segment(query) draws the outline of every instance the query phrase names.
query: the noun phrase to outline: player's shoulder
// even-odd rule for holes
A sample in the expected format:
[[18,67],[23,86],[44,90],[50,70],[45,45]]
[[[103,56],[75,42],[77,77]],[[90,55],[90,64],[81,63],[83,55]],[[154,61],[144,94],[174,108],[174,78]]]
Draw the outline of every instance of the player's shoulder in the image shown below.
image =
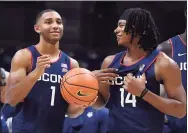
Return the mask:
[[32,55],[30,51],[26,48],[24,48],[19,50],[18,50],[15,54],[13,58],[13,60],[18,61],[23,61],[21,62],[27,61],[27,63],[29,59],[30,60]]
[[108,115],[109,111],[107,108],[103,107],[104,108],[101,108],[97,110],[100,114],[104,115]]
[[157,48],[162,51],[165,51],[171,49],[171,39],[169,39],[159,44]]
[[159,69],[162,70],[166,70],[171,68],[178,69],[179,69],[179,68],[176,62],[168,56],[163,52],[160,52],[156,60],[156,64]]
[[115,53],[117,54],[107,56],[103,61],[102,66],[102,68],[108,68],[110,65],[110,63],[111,65],[114,60],[116,56],[122,56],[122,54],[126,51],[121,51],[123,52]]
[[170,39],[166,40],[159,44],[158,46],[159,50],[162,46],[166,45],[169,45],[170,43]]
[[99,121],[106,121],[108,119],[109,111],[107,108],[103,107],[104,108],[97,109],[96,114],[97,117]]
[[102,69],[107,68],[108,68],[114,59],[115,57],[115,55],[110,55],[106,57],[103,61],[101,67]]
[[69,56],[70,60],[71,69],[79,67],[79,64],[77,60],[71,57],[70,58]]
[[105,58],[103,62],[110,63],[112,62],[116,55],[110,55],[106,57]]

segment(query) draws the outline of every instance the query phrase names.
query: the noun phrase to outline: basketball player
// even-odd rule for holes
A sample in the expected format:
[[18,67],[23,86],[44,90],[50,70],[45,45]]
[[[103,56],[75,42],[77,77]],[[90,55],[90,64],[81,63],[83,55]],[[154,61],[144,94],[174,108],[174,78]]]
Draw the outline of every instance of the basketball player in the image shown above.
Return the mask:
[[[8,79],[7,98],[8,103],[12,106],[16,106],[16,110],[15,115],[13,119],[13,124],[12,129],[14,133],[22,132],[23,133],[58,133],[62,132],[62,122],[64,121],[65,113],[67,110],[68,104],[61,95],[60,90],[60,81],[62,76],[68,71],[73,68],[79,67],[78,62],[68,56],[63,52],[59,48],[59,41],[63,34],[63,21],[60,15],[54,10],[49,9],[45,10],[38,14],[34,28],[36,32],[40,35],[40,39],[38,44],[29,47],[21,50],[17,51],[12,60],[11,65],[11,69],[10,74]],[[116,71],[116,69],[107,69],[103,70],[94,71],[99,81],[106,81],[112,78],[118,74],[111,73]],[[20,103],[23,99],[25,103]]]
[[[175,62],[162,52],[157,51],[159,33],[155,24],[152,16],[150,12],[146,10],[138,8],[130,8],[123,13],[119,20],[118,25],[114,32],[116,33],[118,45],[122,46],[126,48],[126,50],[115,55],[107,56],[104,60],[102,65],[102,69],[110,67],[117,68],[118,70],[119,77],[116,77],[114,81],[111,82],[111,86],[101,84],[100,91],[105,98],[103,99],[109,99],[107,105],[105,105],[109,108],[108,129],[107,133],[162,133],[163,129],[164,119],[164,114],[171,115],[180,118],[184,117],[186,113],[186,94],[182,85],[181,78],[181,73],[178,66]],[[160,96],[160,83],[163,83],[169,98],[165,98]]]
[[3,133],[12,133],[12,120],[14,115],[15,107],[13,107],[8,104],[4,104],[1,111],[1,115],[3,126],[2,125],[3,131]]
[[[177,35],[162,43],[158,46],[159,49],[163,51],[171,58],[175,61],[176,61],[180,68],[182,76],[181,78],[182,80],[183,86],[186,92],[187,92],[187,29],[185,29],[185,32],[179,35]],[[169,131],[168,127],[170,128],[171,132],[172,133],[187,133],[187,115],[181,119],[180,119],[176,117],[170,116],[169,115],[167,116],[168,120],[167,126],[164,130],[164,133],[168,133]],[[184,15],[185,13],[185,17],[187,20],[187,10],[185,10]]]
[[67,115],[68,115],[65,119],[64,125],[64,129],[63,133],[99,133],[106,133],[108,116],[108,109],[104,108],[99,109],[97,110],[92,107],[88,107],[86,108],[82,106],[78,105],[69,105],[69,109]]

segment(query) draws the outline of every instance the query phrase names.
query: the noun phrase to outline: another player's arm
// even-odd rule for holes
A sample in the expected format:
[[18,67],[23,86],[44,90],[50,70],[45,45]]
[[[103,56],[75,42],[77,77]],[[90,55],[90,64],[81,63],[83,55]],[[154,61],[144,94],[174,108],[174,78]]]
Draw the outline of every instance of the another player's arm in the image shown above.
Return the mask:
[[171,44],[169,40],[165,41],[158,45],[158,49],[162,51],[171,58],[172,58],[172,48]]
[[[5,97],[6,97],[5,92],[7,88],[7,82],[9,74],[9,72],[8,72],[4,70],[2,71],[4,76],[5,76],[4,83],[5,81],[5,86],[0,86],[0,100],[2,103],[6,103],[5,100],[6,102]],[[0,78],[0,80],[4,80],[2,79]]]
[[164,84],[165,90],[167,92],[168,96],[168,98],[164,98],[157,95],[149,91],[146,94],[143,99],[158,109],[162,112],[166,114],[174,116],[180,118],[184,117],[186,113],[186,94],[182,84],[181,78],[181,74],[180,70],[178,66],[173,60],[168,57],[163,53],[161,53],[156,62],[156,71],[158,80],[162,80]]
[[28,50],[24,49],[22,49],[17,52],[13,58],[11,64],[11,69],[10,74],[8,80],[8,87],[6,91],[6,99],[8,103],[12,106],[14,106],[24,100],[24,99],[28,94],[40,76],[43,74],[46,67],[49,67],[50,61],[50,57],[47,55],[45,55],[38,57],[36,66],[35,70],[34,70],[27,75],[26,76],[27,72],[31,69],[31,58],[32,58],[31,54]]
[[75,68],[79,68],[79,64],[78,61],[74,60],[76,59],[70,58],[70,61],[71,69]]
[[[111,80],[118,75],[113,72],[116,72],[116,69],[112,68],[108,68],[108,67],[111,63],[114,57],[115,56],[109,56],[107,57],[106,57],[102,64],[101,70],[98,70],[92,71],[95,75],[98,81],[100,86],[99,93],[97,101],[93,104],[94,102],[91,103],[92,106],[96,108],[100,108],[100,107],[105,105],[107,100],[108,100],[109,94],[108,89],[108,85],[109,87],[107,80]],[[70,59],[71,63],[71,67],[72,69],[75,68],[79,67],[79,65],[77,61],[75,59],[71,58]]]
[[[99,82],[99,90],[98,97],[97,101],[93,105],[94,108],[100,108],[104,106],[106,105],[104,104],[106,104],[108,100],[110,95],[109,90],[109,85],[106,81],[106,79],[108,80],[109,79],[113,80],[114,79],[112,78],[117,76],[117,74],[111,73],[106,73],[106,77],[100,77],[103,78],[107,78],[105,79],[104,80],[104,82]],[[104,70],[108,70],[107,69],[112,62],[115,56],[116,55],[110,55],[112,56],[107,56],[104,60],[101,66],[101,70],[106,71]],[[94,73],[96,72],[94,71],[93,71]],[[102,81],[102,79],[100,80]]]

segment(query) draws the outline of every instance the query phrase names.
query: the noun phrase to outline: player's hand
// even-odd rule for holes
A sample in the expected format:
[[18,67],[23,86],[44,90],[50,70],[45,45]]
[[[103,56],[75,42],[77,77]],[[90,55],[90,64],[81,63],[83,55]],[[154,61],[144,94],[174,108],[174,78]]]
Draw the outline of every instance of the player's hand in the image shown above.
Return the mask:
[[142,92],[146,87],[145,85],[146,81],[146,79],[145,74],[141,74],[143,75],[139,78],[132,77],[134,76],[130,73],[128,74],[126,75],[128,76],[125,76],[123,88],[129,92],[130,93],[136,96],[140,96]]
[[50,62],[51,64],[50,59],[50,55],[43,55],[39,57],[38,56],[35,70],[37,74],[37,76],[40,76],[44,73],[45,69],[50,67]]
[[109,84],[110,84],[109,80],[114,80],[114,78],[119,76],[120,75],[116,74],[118,70],[114,68],[105,68],[107,69],[96,70],[92,71],[95,75],[98,81],[102,83]]

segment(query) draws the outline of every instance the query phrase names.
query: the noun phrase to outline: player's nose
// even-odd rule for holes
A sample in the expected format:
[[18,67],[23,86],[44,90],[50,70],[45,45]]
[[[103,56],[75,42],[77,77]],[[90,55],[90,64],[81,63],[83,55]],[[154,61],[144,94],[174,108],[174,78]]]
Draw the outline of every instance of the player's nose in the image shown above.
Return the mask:
[[114,31],[115,34],[119,33],[118,32],[118,26]]
[[58,29],[59,27],[60,26],[56,23],[53,23],[52,26],[53,29]]

